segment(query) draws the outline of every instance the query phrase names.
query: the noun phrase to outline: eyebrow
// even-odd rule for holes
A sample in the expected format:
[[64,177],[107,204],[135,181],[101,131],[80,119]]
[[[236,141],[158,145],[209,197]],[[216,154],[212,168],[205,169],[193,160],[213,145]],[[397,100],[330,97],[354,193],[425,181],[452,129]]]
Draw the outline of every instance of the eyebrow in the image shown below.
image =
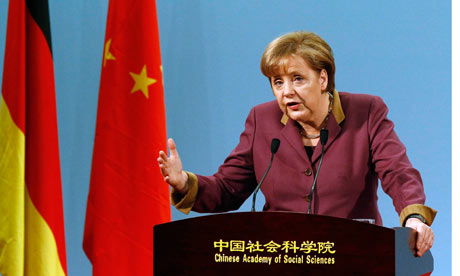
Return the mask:
[[290,72],[288,70],[287,74],[290,75],[303,75],[303,74],[296,70],[294,70]]
[[302,73],[296,69],[295,69],[291,71],[283,70],[280,73],[278,70],[277,74],[274,75],[269,78],[272,79],[280,78],[283,75],[297,75],[301,76],[306,77],[305,73]]

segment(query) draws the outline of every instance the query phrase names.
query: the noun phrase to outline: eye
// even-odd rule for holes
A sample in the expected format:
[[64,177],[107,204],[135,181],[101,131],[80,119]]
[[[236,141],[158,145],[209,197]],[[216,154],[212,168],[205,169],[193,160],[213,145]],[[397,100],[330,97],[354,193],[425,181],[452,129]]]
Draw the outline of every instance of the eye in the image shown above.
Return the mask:
[[283,82],[280,78],[275,78],[272,80],[272,84],[277,87],[278,87],[282,86]]
[[304,78],[298,75],[295,75],[293,79],[293,81],[300,82],[298,81],[303,81],[304,79]]

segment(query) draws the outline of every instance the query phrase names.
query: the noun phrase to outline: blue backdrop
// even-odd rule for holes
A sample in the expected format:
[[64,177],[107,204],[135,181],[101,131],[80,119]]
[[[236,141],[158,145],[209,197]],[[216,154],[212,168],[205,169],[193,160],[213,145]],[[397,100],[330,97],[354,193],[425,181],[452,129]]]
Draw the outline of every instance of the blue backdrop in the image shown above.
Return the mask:
[[[157,0],[164,75],[168,135],[175,138],[186,169],[200,174],[212,174],[237,143],[249,110],[253,105],[274,99],[268,82],[259,69],[260,56],[268,42],[284,33],[297,30],[311,30],[328,41],[335,53],[337,71],[336,82],[337,90],[380,95],[390,108],[389,117],[395,122],[398,135],[406,146],[408,154],[414,166],[419,169],[424,180],[428,205],[440,211],[433,226],[436,237],[432,252],[435,259],[435,271],[432,275],[451,275],[451,2],[446,0],[370,1],[365,0],[345,1],[322,0],[286,1],[267,0],[263,1]],[[108,0],[76,0],[56,1],[50,0],[50,9],[55,72],[66,232],[69,275],[91,275],[91,266],[81,248],[89,180],[99,84]],[[380,191],[379,202],[385,227],[399,226],[398,217],[388,196]],[[3,58],[8,3],[0,0],[0,66]],[[173,220],[188,217],[173,210]],[[258,211],[263,207],[263,196],[258,196]],[[250,210],[248,202],[243,205],[242,210]]]

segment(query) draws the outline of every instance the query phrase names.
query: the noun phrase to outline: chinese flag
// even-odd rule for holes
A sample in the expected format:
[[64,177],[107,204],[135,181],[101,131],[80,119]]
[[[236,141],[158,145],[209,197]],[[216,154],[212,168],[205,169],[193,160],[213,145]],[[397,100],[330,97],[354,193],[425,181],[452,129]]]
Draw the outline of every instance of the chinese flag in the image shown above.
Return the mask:
[[164,183],[156,160],[159,150],[166,150],[166,127],[159,39],[155,0],[125,1],[112,1],[109,5],[102,65],[95,138],[90,185],[87,206],[83,247],[93,266],[93,275],[153,275],[153,225],[170,221],[169,187]]
[[67,275],[60,167],[53,64],[48,3],[47,0],[10,0],[9,5],[0,114],[0,273],[5,276],[42,275]]

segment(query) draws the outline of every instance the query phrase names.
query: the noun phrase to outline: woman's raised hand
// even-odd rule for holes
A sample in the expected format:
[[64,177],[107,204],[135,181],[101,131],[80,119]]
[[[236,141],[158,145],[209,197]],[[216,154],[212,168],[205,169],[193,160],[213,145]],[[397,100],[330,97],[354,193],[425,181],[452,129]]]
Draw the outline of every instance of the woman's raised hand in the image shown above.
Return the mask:
[[182,167],[182,163],[178,153],[173,138],[168,138],[167,145],[170,153],[169,158],[165,152],[161,151],[159,153],[158,161],[161,173],[163,175],[164,181],[174,188],[178,192],[182,194],[187,193],[188,189],[187,182],[188,178],[187,174],[183,171]]

